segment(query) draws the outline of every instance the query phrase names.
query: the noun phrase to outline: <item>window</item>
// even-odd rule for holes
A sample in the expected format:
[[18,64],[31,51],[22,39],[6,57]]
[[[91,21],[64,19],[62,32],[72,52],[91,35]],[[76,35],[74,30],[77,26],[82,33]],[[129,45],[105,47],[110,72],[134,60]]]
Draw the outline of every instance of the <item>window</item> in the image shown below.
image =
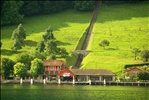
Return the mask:
[[57,66],[57,71],[60,71],[61,69],[61,67],[59,66]]
[[91,81],[95,81],[99,80],[99,76],[92,76],[90,77]]
[[112,77],[108,76],[110,77],[106,76],[108,77],[104,77],[103,80],[105,79],[107,81],[112,81]]
[[50,70],[54,70],[54,66],[50,66]]
[[135,69],[133,70],[135,74],[136,73],[139,71]]

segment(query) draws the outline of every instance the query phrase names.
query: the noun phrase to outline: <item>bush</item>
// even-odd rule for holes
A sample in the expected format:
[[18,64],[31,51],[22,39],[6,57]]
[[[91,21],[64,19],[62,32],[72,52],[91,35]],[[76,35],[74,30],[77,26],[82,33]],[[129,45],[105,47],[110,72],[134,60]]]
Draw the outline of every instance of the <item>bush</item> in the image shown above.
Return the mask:
[[145,72],[139,72],[137,75],[139,80],[149,80],[149,73],[148,73],[144,71]]

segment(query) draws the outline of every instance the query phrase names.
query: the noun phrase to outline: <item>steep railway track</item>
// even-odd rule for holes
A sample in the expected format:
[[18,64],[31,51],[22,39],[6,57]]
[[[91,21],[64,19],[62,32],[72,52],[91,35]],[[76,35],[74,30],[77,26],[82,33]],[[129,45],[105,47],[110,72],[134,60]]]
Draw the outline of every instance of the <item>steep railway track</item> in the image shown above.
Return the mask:
[[[96,22],[96,20],[98,16],[100,5],[101,7],[102,0],[98,0],[97,2],[96,0],[96,3],[94,11],[91,19],[90,24],[87,30],[86,36],[84,40],[83,44],[81,48],[81,50],[86,50],[91,36],[93,27],[95,22]],[[79,54],[75,64],[74,67],[75,67],[79,68],[83,60],[83,54]]]

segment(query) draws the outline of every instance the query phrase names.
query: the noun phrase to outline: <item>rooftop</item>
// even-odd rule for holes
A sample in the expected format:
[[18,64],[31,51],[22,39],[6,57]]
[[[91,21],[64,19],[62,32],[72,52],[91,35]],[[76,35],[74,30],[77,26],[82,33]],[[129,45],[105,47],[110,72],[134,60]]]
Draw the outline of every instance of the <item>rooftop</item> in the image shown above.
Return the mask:
[[110,75],[114,76],[115,74],[110,71],[111,70],[101,69],[70,69],[71,72],[76,75],[108,75],[106,76]]
[[65,66],[66,66],[66,65],[65,61],[61,60],[44,60],[43,63],[44,66],[63,66],[61,65]]

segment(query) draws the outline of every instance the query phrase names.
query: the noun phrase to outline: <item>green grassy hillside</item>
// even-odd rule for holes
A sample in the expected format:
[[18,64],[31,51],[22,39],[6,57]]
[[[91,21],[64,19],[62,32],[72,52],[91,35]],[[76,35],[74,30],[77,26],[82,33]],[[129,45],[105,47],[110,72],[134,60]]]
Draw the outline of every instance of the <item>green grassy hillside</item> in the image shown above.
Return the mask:
[[[58,46],[66,48],[67,52],[71,53],[72,50],[73,52],[76,48],[77,44],[79,40],[83,34],[86,28],[89,24],[92,13],[85,13],[77,12],[72,10],[68,10],[68,11],[63,12],[49,15],[39,16],[27,18],[22,23],[27,35],[27,37],[25,41],[26,45],[25,47],[18,52],[13,52],[11,49],[12,43],[13,45],[13,40],[11,40],[11,36],[14,29],[17,28],[17,25],[10,26],[4,27],[1,28],[1,41],[3,45],[2,44],[1,52],[1,56],[3,57],[7,57],[11,59],[15,60],[16,56],[20,54],[22,52],[27,52],[34,51],[37,44],[37,42],[41,41],[42,39],[42,34],[44,34],[45,29],[49,27],[50,25],[53,30],[53,33],[56,38]],[[68,61],[68,66],[73,64],[76,61],[72,60],[75,58],[70,56],[65,60],[69,59],[71,61]]]
[[[139,60],[134,60],[134,55],[131,51],[131,48],[138,48],[142,51],[144,47],[148,48],[149,46],[149,8],[148,3],[144,4],[132,4],[134,5],[129,4],[119,5],[115,5],[107,7],[108,6],[103,6],[99,14],[98,19],[95,25],[94,24],[93,34],[91,38],[90,45],[89,43],[88,49],[93,51],[83,60],[82,67],[85,68],[98,68],[109,69],[119,74],[120,75],[124,65],[126,64],[141,63],[142,63],[142,59],[138,56]],[[104,39],[106,39],[110,41],[110,45],[106,47],[105,51],[102,47],[101,48],[98,44]]]
[[[99,14],[97,21],[94,26],[93,33],[90,40],[89,45],[87,49],[93,51],[89,55],[84,58],[83,62],[81,67],[90,69],[93,68],[100,68],[107,69],[111,70],[119,75],[120,75],[124,65],[127,64],[138,63],[142,63],[142,59],[138,56],[139,60],[134,60],[134,56],[130,48],[140,48],[141,50],[145,47],[149,47],[149,11],[148,2],[137,4],[130,4],[116,5],[108,6],[102,5]],[[1,50],[1,57],[6,57],[10,58],[14,60],[16,56],[23,52],[27,52],[34,51],[37,43],[42,39],[42,35],[44,32],[44,30],[50,26],[52,27],[54,35],[58,41],[58,46],[66,48],[66,49],[70,54],[66,59],[68,66],[75,64],[75,57],[71,55],[71,51],[75,50],[77,46],[79,39],[82,37],[85,30],[89,24],[90,20],[92,16],[92,12],[87,13],[77,12],[70,10],[64,12],[48,15],[31,17],[25,19],[22,23],[27,35],[25,42],[26,46],[18,52],[11,51],[11,47],[13,43],[11,39],[12,32],[17,26],[17,25],[1,27],[1,41],[3,44]],[[98,45],[104,38],[110,41],[110,45],[104,49]]]

